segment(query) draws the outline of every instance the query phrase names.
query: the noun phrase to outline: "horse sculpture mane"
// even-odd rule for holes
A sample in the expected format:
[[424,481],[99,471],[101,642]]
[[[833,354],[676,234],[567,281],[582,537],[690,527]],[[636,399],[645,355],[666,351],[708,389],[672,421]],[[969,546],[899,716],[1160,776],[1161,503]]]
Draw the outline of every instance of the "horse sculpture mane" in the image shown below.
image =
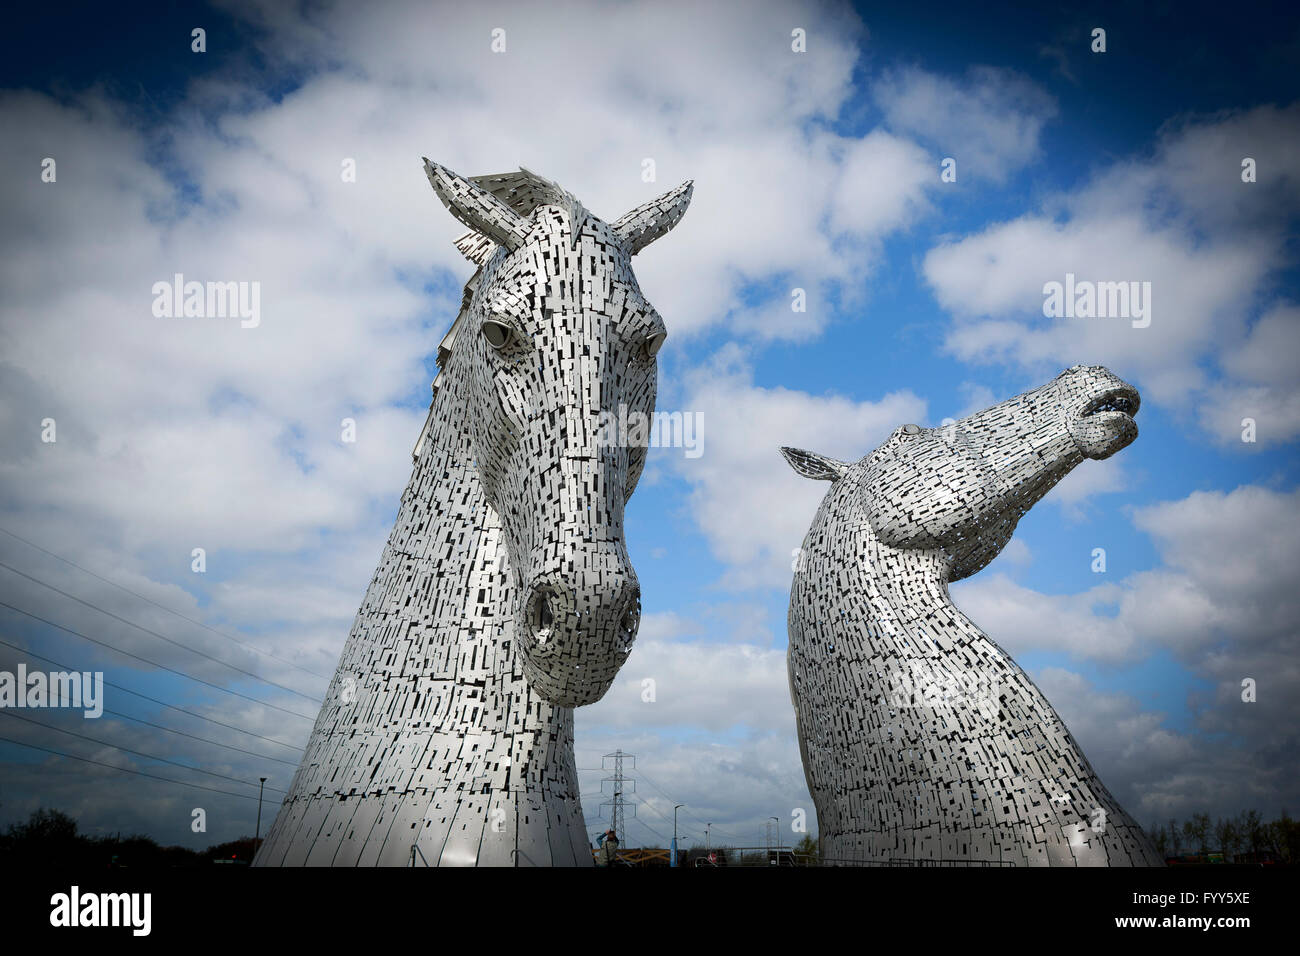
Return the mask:
[[[468,181],[475,184],[522,216],[529,217],[539,205],[555,205],[564,208],[571,223],[579,224],[590,214],[573,195],[553,182],[521,167],[518,172],[467,177]],[[473,297],[485,265],[498,248],[498,244],[487,235],[472,229],[453,240],[455,247],[469,261],[478,267],[464,286],[460,310],[438,346],[435,360],[440,374],[452,356],[456,337]],[[431,402],[429,415],[413,450],[413,458],[418,458],[432,419],[435,405]],[[438,374],[431,383],[432,396],[436,398],[438,387]],[[574,235],[579,233],[575,224]]]

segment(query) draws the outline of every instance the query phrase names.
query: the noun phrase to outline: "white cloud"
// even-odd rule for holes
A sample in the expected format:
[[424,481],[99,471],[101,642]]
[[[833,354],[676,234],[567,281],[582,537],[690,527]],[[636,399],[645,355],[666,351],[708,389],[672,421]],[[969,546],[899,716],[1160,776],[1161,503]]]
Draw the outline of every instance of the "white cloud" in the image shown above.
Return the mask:
[[[815,57],[792,58],[783,6],[756,7],[741,21],[723,11],[691,8],[691,30],[641,8],[576,7],[569,16],[499,7],[437,20],[438,53],[430,56],[427,8],[416,4],[290,11],[269,3],[254,10],[276,65],[312,64],[302,85],[275,102],[225,76],[199,79],[161,136],[142,131],[103,94],[91,91],[65,106],[35,93],[6,93],[0,105],[11,128],[32,131],[60,164],[57,184],[10,176],[0,188],[6,211],[0,339],[4,343],[7,433],[22,436],[0,475],[14,491],[13,509],[54,509],[41,540],[73,543],[129,527],[129,546],[186,553],[194,546],[260,552],[306,548],[320,535],[371,534],[406,477],[405,454],[419,428],[430,372],[425,362],[453,313],[467,267],[448,242],[460,229],[429,192],[418,162],[427,153],[468,174],[526,164],[576,189],[589,206],[609,218],[691,176],[697,196],[683,226],[637,259],[642,284],[666,317],[672,344],[721,321],[761,339],[807,337],[821,328],[826,310],[796,316],[787,308],[747,310],[738,293],[748,283],[788,275],[819,297],[828,283],[860,275],[851,257],[835,255],[824,222],[833,211],[839,232],[867,245],[907,221],[920,198],[910,144],[882,133],[852,141],[807,123],[835,115],[848,95],[861,25],[848,11],[812,10],[807,25],[820,39]],[[217,320],[157,319],[150,314],[151,286],[179,271],[191,278],[261,282],[263,319],[256,330]],[[24,137],[8,137],[0,150],[15,168],[29,161]],[[59,421],[60,444],[39,444],[37,424],[48,415]],[[508,53],[491,54],[489,30],[499,20],[509,31]],[[361,436],[354,446],[339,443],[339,420],[355,416]],[[862,192],[864,177],[889,174],[895,188]],[[646,156],[657,161],[658,183],[639,179]],[[541,83],[559,59],[569,64],[562,81]],[[190,181],[199,203],[182,199],[172,182]],[[340,179],[345,158],[357,161],[357,182]],[[711,81],[701,84],[695,64],[710,63]],[[653,48],[656,70],[634,69]]]
[[768,817],[777,815],[779,841],[788,847],[803,835],[792,830],[796,811],[801,811],[810,833],[816,833],[816,814],[807,791],[794,733],[741,735],[720,739],[673,739],[654,732],[608,732],[585,722],[579,710],[577,755],[588,833],[608,825],[610,810],[599,805],[610,798],[611,784],[601,782],[611,774],[602,770],[602,757],[618,748],[636,755],[637,770],[627,775],[635,779],[635,821],[628,822],[628,834],[635,845],[665,845],[671,836],[674,804],[686,804],[678,815],[680,844],[683,848],[704,842],[705,824],[712,823],[712,846],[764,847]]
[[839,185],[829,214],[832,231],[855,237],[884,235],[910,222],[929,209],[924,191],[937,183],[937,173],[925,153],[914,143],[876,128],[862,138],[848,143],[845,147]]
[[[959,608],[1015,658],[1029,651],[1047,648],[1069,652],[1073,655],[1111,662],[1131,661],[1138,645],[1132,633],[1109,618],[1096,615],[1093,609],[1116,602],[1122,594],[1117,585],[1103,583],[1079,595],[1048,595],[1022,585],[1000,573],[991,573],[952,585],[952,596]],[[1044,627],[1044,621],[1054,622],[1050,628]]]
[[[1163,647],[1190,666],[1206,668],[1208,651],[1226,642],[1247,658],[1278,651],[1293,622],[1300,624],[1300,598],[1294,594],[1294,568],[1300,564],[1300,492],[1283,493],[1256,486],[1243,486],[1231,492],[1196,492],[1183,499],[1135,509],[1133,523],[1152,537],[1163,562],[1157,569],[1135,573],[1118,582],[1106,581],[1076,595],[1045,595],[1023,587],[998,574],[954,585],[954,594],[971,617],[1015,654],[1033,649],[1065,650],[1080,657],[1114,661],[1132,659]],[[1115,615],[1095,616],[1093,607],[1111,608]],[[1059,621],[1059,626],[1042,630],[1041,620]],[[1216,676],[1227,679],[1234,672],[1229,668]]]
[[1031,550],[1021,537],[1013,537],[1002,550],[995,559],[1020,567],[1028,566],[1034,560]]
[[675,467],[690,487],[690,508],[714,555],[729,568],[722,582],[727,588],[786,587],[792,575],[792,552],[800,547],[827,485],[801,478],[785,465],[779,450],[781,446],[797,447],[853,461],[870,452],[899,424],[925,419],[926,403],[908,390],[892,392],[875,401],[859,401],[836,395],[816,396],[788,389],[757,387],[740,350],[729,346],[716,356],[713,366],[693,373],[685,389],[684,407],[704,414],[708,438],[704,454],[697,459],[684,459]]
[[759,647],[755,644],[649,640],[638,638],[634,652],[605,698],[597,704],[580,710],[583,722],[610,728],[689,729],[716,735],[743,727],[755,731],[787,731],[793,736],[793,718],[787,681],[784,648]]
[[1257,444],[1264,445],[1276,444],[1300,434],[1300,390],[1297,386],[1296,356],[1300,354],[1300,307],[1285,302],[1264,314],[1253,324],[1245,338],[1221,356],[1221,365],[1234,381],[1212,385],[1198,409],[1200,420],[1206,430],[1224,443],[1235,443],[1244,448],[1252,447],[1242,441],[1245,418],[1254,419]]
[[[911,67],[887,73],[872,90],[888,127],[932,145],[942,156],[957,159],[958,183],[970,178],[1003,183],[1011,174],[1039,157],[1042,128],[1058,113],[1054,99],[1029,79],[1010,70],[974,66],[961,81]],[[937,176],[937,159],[932,174]]]
[[966,417],[983,410],[997,403],[998,399],[993,390],[984,385],[968,381],[960,383],[958,390],[964,401],[962,408],[951,417],[958,419]]
[[1057,505],[1069,521],[1082,520],[1085,515],[1084,506],[1088,499],[1100,494],[1128,490],[1133,482],[1121,459],[1114,457],[1100,461],[1085,461],[1064,477],[1053,489],[1046,501]]
[[[1148,399],[1180,410],[1209,407],[1202,420],[1221,441],[1239,441],[1240,418],[1256,410],[1261,414],[1260,444],[1300,435],[1300,403],[1293,381],[1262,357],[1269,347],[1292,339],[1296,315],[1282,303],[1263,301],[1265,316],[1249,328],[1269,276],[1288,263],[1287,224],[1300,209],[1300,105],[1282,109],[1271,107],[1169,125],[1152,154],[1102,168],[1084,185],[1048,199],[1041,209],[931,249],[922,269],[941,305],[956,317],[945,344],[952,354],[971,362],[1006,362],[1038,370],[1083,362],[1104,364],[1139,383]],[[1128,319],[1043,318],[1044,283],[1064,280],[1068,272],[1081,280],[1151,282],[1151,326],[1136,329]],[[1238,160],[1249,155],[1270,172],[1255,183],[1242,183]],[[1224,379],[1213,371],[1221,354]]]

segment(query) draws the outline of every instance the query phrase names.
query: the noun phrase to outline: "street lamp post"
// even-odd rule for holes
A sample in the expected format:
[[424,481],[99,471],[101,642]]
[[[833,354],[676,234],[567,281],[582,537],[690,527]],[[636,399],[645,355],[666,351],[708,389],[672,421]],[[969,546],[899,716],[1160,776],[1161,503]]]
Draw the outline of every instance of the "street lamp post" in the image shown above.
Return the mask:
[[677,813],[679,809],[686,805],[675,805],[674,810],[674,819],[673,837],[671,851],[670,866],[675,868],[678,864],[677,859],[678,855],[677,842],[678,838],[677,829]]
[[255,834],[254,854],[256,854],[260,841],[260,820],[262,805],[262,798],[264,787],[267,777],[261,777],[259,788],[259,801]]

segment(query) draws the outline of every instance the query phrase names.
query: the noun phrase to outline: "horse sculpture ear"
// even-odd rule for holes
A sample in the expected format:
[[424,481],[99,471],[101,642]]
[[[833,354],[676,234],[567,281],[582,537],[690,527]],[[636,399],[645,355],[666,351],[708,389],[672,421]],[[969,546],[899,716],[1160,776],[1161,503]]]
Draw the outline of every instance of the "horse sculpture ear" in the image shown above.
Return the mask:
[[438,197],[455,218],[471,229],[513,252],[523,244],[530,229],[530,222],[493,195],[469,180],[424,158],[425,171]]
[[629,212],[617,220],[612,227],[616,234],[628,245],[630,255],[634,255],[642,249],[671,230],[684,215],[690,203],[693,192],[693,181],[688,181],[675,189]]
[[843,476],[849,466],[844,462],[825,456],[799,449],[782,447],[781,452],[796,473],[808,479],[836,481]]

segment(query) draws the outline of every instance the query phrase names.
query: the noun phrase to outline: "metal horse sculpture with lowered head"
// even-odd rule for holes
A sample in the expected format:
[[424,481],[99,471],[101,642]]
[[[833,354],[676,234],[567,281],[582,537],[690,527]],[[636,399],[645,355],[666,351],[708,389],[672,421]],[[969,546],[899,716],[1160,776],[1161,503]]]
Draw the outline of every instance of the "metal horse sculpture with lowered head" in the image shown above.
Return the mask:
[[573,754],[573,708],[601,699],[629,654],[639,623],[639,587],[624,541],[624,508],[646,462],[644,445],[609,442],[599,426],[622,405],[649,417],[655,401],[657,352],[667,334],[662,320],[639,291],[630,258],[681,220],[692,196],[690,182],[608,224],[589,214],[572,195],[529,171],[466,179],[425,159],[425,171],[439,199],[471,231],[456,241],[462,253],[480,267],[465,288],[461,312],[439,350],[434,396],[397,517],[286,799],[255,861],[259,865],[592,865]]
[[1048,384],[934,430],[906,424],[873,452],[852,465],[789,447],[781,451],[799,475],[832,483],[805,539],[793,582],[789,614],[789,678],[806,778],[817,809],[823,855],[827,862],[1092,866],[1161,865],[1162,861],[1142,831],[1105,788],[1045,696],[1006,653],[951,603],[947,585],[982,570],[1009,541],[1021,516],[1082,460],[1108,458],[1135,440],[1139,393],[1102,367],[1075,366]]

